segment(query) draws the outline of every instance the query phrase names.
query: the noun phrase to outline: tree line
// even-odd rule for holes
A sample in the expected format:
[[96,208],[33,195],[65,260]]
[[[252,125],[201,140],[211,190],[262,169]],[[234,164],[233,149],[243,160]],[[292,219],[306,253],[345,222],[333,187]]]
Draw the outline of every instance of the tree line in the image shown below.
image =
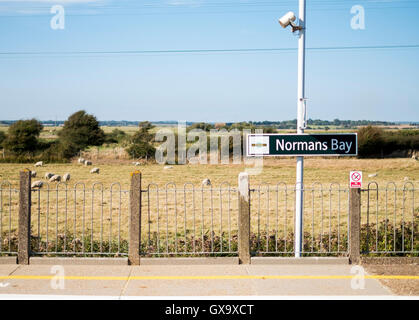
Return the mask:
[[[62,129],[58,131],[58,137],[53,140],[47,140],[40,137],[44,128],[42,123],[36,119],[15,121],[9,127],[7,133],[0,131],[0,146],[3,150],[2,162],[29,162],[34,161],[65,162],[78,155],[84,150],[91,146],[101,146],[105,144],[117,144],[125,148],[130,157],[134,159],[153,159],[156,151],[156,143],[155,138],[151,131],[154,127],[153,123],[146,121],[138,123],[138,130],[131,136],[116,128],[111,132],[106,134],[101,128],[99,122],[96,117],[81,110],[71,115],[67,120],[63,122]],[[408,130],[386,131],[378,127],[370,125],[358,129],[358,145],[359,157],[385,157],[393,155],[406,156],[419,149],[419,130]],[[187,132],[198,129],[208,132],[212,130],[223,129],[227,131],[238,130],[241,134],[241,145],[243,148],[244,129],[254,133],[256,129],[263,129],[263,133],[273,133],[277,132],[274,126],[267,122],[259,123],[244,122],[211,124],[202,122],[190,124],[187,128]],[[229,150],[232,155],[234,145],[232,137],[229,142]],[[177,132],[175,141],[177,145]]]
[[153,156],[155,151],[152,145],[153,137],[148,131],[154,127],[148,122],[140,122],[138,131],[131,138],[123,131],[115,128],[111,133],[105,134],[95,116],[88,114],[83,109],[71,115],[63,124],[62,128],[58,133],[58,138],[51,141],[39,138],[44,128],[41,122],[35,119],[25,120],[20,120],[12,123],[9,127],[6,134],[0,130],[0,147],[4,149],[2,161],[5,162],[23,162],[22,163],[41,160],[53,162],[66,162],[70,159],[78,155],[81,151],[86,149],[91,146],[101,146],[106,143],[110,144],[115,143],[125,145],[128,152],[132,158],[137,158]]

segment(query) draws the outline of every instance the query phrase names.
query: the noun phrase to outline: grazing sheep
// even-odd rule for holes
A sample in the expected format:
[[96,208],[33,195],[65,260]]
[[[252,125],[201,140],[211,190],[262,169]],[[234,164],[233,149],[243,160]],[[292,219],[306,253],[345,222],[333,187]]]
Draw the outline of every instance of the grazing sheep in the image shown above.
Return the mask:
[[34,189],[38,188],[38,189],[42,188],[44,183],[41,181],[36,181],[32,183],[31,188]]
[[61,176],[57,175],[55,175],[51,177],[49,181],[50,182],[60,182],[61,180]]
[[192,157],[189,159],[188,160],[190,164],[198,164],[200,162],[200,158],[196,156],[194,157]]
[[168,170],[173,168],[173,166],[166,166],[165,165],[164,170]]
[[379,176],[378,175],[378,173],[373,173],[375,174],[369,174],[368,177],[370,178]]
[[418,160],[418,157],[416,155],[412,155],[412,159],[414,160]]
[[210,179],[207,178],[203,180],[202,183],[203,186],[211,186],[211,182]]
[[45,179],[48,180],[54,176],[54,174],[52,173],[46,173],[45,175]]
[[86,160],[82,158],[79,158],[78,161],[79,164],[84,164]]
[[31,171],[31,177],[34,178],[36,177],[37,173],[36,171]]
[[35,167],[42,167],[43,166],[43,162],[41,161],[36,163],[35,162]]
[[99,174],[100,169],[98,168],[94,168],[89,172],[92,174]]
[[409,181],[409,177],[404,177],[404,181]]
[[63,182],[68,182],[70,179],[70,175],[71,174],[68,173],[64,174],[63,178]]
[[142,164],[139,162],[133,162],[132,164],[135,166],[139,166]]
[[84,163],[85,166],[91,166],[92,164],[92,162],[88,160],[85,160]]

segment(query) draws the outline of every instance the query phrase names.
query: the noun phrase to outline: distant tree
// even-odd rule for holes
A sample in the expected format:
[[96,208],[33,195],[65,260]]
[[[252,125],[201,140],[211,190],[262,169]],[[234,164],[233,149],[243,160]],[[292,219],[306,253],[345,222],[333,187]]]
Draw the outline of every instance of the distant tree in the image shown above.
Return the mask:
[[198,123],[195,123],[188,127],[187,129],[188,131],[193,130],[199,129],[202,130],[209,132],[212,129],[214,129],[214,126],[210,124],[202,122]]
[[119,129],[115,129],[110,133],[105,135],[105,142],[108,143],[121,143],[127,136],[126,132],[123,131]]
[[74,156],[80,151],[90,146],[101,146],[105,141],[105,133],[100,127],[98,122],[95,116],[87,114],[85,111],[81,110],[71,115],[64,123],[63,129],[59,132],[59,136],[62,152],[64,153],[64,157],[68,158]]
[[136,159],[141,158],[149,158],[154,157],[156,151],[152,144],[149,143],[145,141],[138,141],[138,142],[130,144],[130,145],[126,150],[127,152],[131,157]]
[[369,125],[358,130],[358,146],[359,156],[362,157],[373,156],[377,156],[381,155],[383,149],[384,141],[384,134],[382,129]]
[[21,155],[28,152],[33,153],[37,150],[39,143],[38,139],[43,128],[42,124],[38,121],[34,119],[30,120],[21,120],[14,123],[9,127],[7,137],[4,139],[3,144],[4,148],[18,155]]
[[264,133],[276,133],[277,131],[274,127],[270,126],[265,126],[263,127],[262,128]]
[[214,127],[216,128],[214,129],[221,129],[226,127],[226,123],[215,123]]
[[142,121],[144,122],[140,122],[139,125],[140,130],[143,129],[148,131],[154,128],[155,127],[151,122],[147,121]]
[[0,148],[3,148],[3,142],[4,142],[6,138],[6,134],[2,131],[0,131]]
[[133,158],[149,158],[155,156],[155,149],[152,143],[154,140],[154,136],[149,132],[154,127],[149,121],[139,123],[139,131],[137,132],[131,137],[129,146],[126,149],[127,153]]

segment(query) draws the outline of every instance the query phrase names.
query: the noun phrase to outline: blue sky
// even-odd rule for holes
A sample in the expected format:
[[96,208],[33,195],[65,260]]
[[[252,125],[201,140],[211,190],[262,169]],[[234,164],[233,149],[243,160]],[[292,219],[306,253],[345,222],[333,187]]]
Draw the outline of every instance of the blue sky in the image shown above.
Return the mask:
[[[298,0],[158,0],[152,1],[130,0],[0,1],[0,119],[23,119],[35,117],[41,120],[66,119],[72,112],[83,109],[94,114],[101,120],[148,120],[235,121],[286,120],[296,118],[297,74],[297,50],[275,52],[130,54],[125,51],[267,48],[297,48],[297,38],[290,30],[283,30],[276,20],[290,9],[298,13]],[[308,117],[315,119],[359,119],[419,122],[419,47],[413,48],[345,50],[308,50],[307,55],[307,79]],[[307,0],[307,47],[334,47],[419,45],[419,0]],[[50,8],[57,3],[63,5],[66,11],[65,30],[52,30]],[[350,9],[354,5],[364,5],[366,30],[352,30]],[[75,52],[97,52],[92,54]],[[102,52],[123,52],[109,54]]]

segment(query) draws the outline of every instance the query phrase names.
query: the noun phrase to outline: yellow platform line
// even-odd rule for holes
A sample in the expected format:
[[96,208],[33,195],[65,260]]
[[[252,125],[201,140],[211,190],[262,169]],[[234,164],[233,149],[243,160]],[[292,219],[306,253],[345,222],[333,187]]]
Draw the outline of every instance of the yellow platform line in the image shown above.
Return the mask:
[[[351,279],[357,276],[352,275],[323,275],[319,276],[307,275],[275,275],[259,276],[257,275],[253,276],[249,275],[237,276],[232,275],[228,276],[133,276],[129,277],[107,276],[64,276],[64,280],[85,280],[108,281],[148,280],[338,280]],[[0,280],[50,280],[55,278],[58,276],[50,275],[45,276],[27,275],[12,275],[10,276],[0,276]],[[419,276],[397,275],[365,275],[364,279],[378,279],[397,280],[419,280]]]

